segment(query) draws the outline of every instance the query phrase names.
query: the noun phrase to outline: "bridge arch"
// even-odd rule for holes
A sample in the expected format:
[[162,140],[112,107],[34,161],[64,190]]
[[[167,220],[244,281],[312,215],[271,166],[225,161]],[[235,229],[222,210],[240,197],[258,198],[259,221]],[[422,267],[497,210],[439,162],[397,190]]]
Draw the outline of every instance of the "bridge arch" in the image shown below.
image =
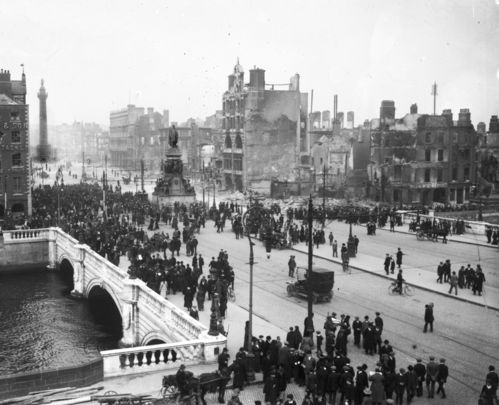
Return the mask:
[[56,263],[57,263],[57,268],[61,270],[61,266],[65,260],[68,263],[73,269],[74,272],[75,266],[72,259],[64,252],[63,252],[58,255]]
[[120,301],[115,292],[105,283],[104,283],[102,279],[98,278],[94,278],[90,280],[85,289],[86,291],[86,295],[87,299],[90,295],[91,291],[95,288],[99,288],[105,291],[110,295],[114,302],[117,308],[122,319],[123,319],[123,309],[121,305]]
[[153,330],[145,335],[142,339],[140,345],[141,346],[145,346],[155,344],[170,343],[171,341],[166,334],[161,331],[157,330]]

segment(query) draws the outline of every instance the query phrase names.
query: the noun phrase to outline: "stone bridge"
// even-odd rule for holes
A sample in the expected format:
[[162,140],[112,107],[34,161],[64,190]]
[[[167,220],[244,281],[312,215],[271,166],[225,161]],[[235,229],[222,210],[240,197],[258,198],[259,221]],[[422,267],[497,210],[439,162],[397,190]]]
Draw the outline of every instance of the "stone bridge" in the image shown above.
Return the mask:
[[[120,342],[121,349],[108,352],[119,358],[111,368],[118,370],[137,364],[134,347],[138,347],[140,353],[147,353],[146,345],[155,344],[154,348],[175,351],[175,356],[180,361],[197,363],[213,362],[217,360],[217,355],[226,345],[226,338],[222,336],[212,336],[208,334],[208,328],[150,289],[140,279],[130,279],[126,272],[108,261],[58,228],[36,230],[23,230],[4,232],[3,239],[0,235],[0,264],[11,265],[16,258],[36,256],[39,264],[47,264],[49,269],[56,271],[61,268],[72,268],[74,287],[71,293],[73,297],[85,299],[92,293],[106,291],[112,298],[121,315],[123,336]],[[173,356],[165,352],[164,364]],[[133,355],[129,360],[124,361],[123,356]],[[104,361],[110,355],[103,353]]]

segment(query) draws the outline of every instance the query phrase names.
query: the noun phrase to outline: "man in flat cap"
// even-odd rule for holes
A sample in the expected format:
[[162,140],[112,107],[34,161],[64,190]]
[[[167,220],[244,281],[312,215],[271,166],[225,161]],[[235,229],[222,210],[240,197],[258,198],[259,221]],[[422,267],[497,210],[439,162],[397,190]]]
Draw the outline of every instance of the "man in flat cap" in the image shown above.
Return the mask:
[[444,385],[446,382],[448,375],[449,374],[447,365],[445,363],[446,360],[443,357],[441,360],[440,358],[440,363],[438,366],[438,376],[437,381],[438,383],[437,394],[441,393],[442,397],[442,398],[446,398],[446,394],[445,390]]
[[422,360],[423,359],[419,358],[415,360],[418,361],[414,367],[414,370],[417,376],[417,381],[416,396],[421,397],[423,393],[423,381],[425,381],[426,373],[426,367],[422,362]]
[[428,398],[434,398],[435,388],[435,384],[437,380],[439,372],[439,366],[435,361],[434,362],[435,358],[434,356],[430,356],[430,361],[427,365],[426,367],[427,371],[426,378],[426,385],[428,393]]

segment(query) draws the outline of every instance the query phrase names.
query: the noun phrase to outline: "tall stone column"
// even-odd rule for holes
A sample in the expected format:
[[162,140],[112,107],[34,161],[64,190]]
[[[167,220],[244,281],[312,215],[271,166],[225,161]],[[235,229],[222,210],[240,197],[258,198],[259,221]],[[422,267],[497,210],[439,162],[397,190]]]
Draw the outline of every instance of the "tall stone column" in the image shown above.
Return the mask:
[[52,148],[48,141],[47,114],[47,106],[46,102],[48,95],[44,86],[43,78],[41,82],[41,87],[38,93],[38,97],[40,101],[39,131],[40,133],[40,142],[37,148],[37,154],[39,160],[44,159],[47,161],[53,157]]

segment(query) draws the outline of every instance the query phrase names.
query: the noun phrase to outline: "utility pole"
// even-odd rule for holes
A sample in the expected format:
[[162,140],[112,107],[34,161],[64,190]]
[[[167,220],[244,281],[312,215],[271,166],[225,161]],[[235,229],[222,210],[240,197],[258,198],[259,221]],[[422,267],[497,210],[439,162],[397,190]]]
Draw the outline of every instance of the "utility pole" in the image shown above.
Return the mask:
[[325,205],[326,207],[326,166],[324,163],[323,172],[323,225],[325,224],[326,212]]
[[432,91],[431,95],[433,95],[434,101],[434,108],[433,115],[436,115],[436,96],[438,95],[437,88],[438,87],[436,83],[436,81],[433,86],[432,84]]
[[308,284],[307,298],[308,300],[308,318],[312,320],[313,303],[312,299],[313,297],[312,284],[311,279],[312,281],[313,251],[313,242],[312,238],[313,234],[312,232],[313,224],[313,202],[312,195],[310,195],[308,207],[308,269],[307,274]]
[[141,184],[142,192],[146,191],[144,189],[144,161],[145,160],[141,159]]

